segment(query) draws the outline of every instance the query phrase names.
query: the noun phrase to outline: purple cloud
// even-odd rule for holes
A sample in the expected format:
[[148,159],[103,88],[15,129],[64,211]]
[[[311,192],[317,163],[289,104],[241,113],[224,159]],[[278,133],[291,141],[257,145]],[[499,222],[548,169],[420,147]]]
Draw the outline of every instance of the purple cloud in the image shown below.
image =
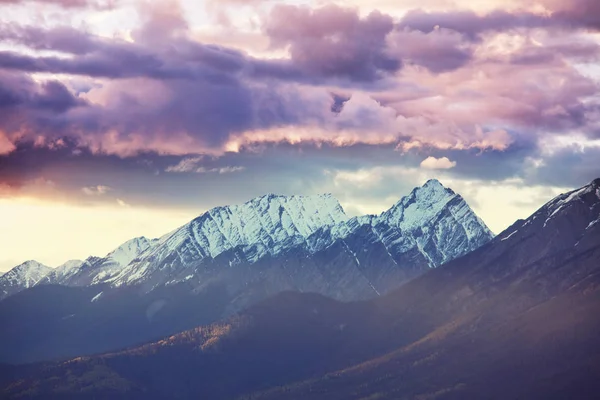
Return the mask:
[[513,11],[497,10],[481,15],[469,10],[461,11],[429,12],[421,10],[413,10],[408,12],[397,25],[401,28],[407,28],[427,33],[434,31],[437,27],[450,29],[464,34],[472,40],[480,40],[480,34],[490,31],[502,32],[520,28],[553,28],[576,29],[583,28],[600,29],[600,3],[596,0],[575,0],[571,1],[559,0],[544,0],[543,2],[549,9],[550,13],[542,14],[524,11]]
[[402,65],[401,60],[387,53],[386,37],[393,29],[393,21],[391,17],[375,11],[362,19],[356,11],[332,5],[315,10],[306,7],[286,6],[281,5],[274,8],[264,27],[273,47],[278,48],[289,46],[292,61],[307,72],[329,77],[344,77],[361,81],[372,81],[399,70]]
[[396,32],[391,36],[391,41],[395,46],[394,52],[408,64],[418,65],[426,68],[433,73],[440,73],[455,70],[464,66],[470,62],[473,58],[473,47],[464,36],[454,31],[442,28],[439,28],[427,33],[416,30],[403,29]]

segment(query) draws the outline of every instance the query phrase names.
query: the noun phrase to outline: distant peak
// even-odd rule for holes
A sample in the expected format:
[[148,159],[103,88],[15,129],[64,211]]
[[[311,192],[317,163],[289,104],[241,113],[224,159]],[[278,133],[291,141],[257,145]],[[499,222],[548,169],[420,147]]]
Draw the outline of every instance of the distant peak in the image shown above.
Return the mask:
[[3,275],[3,279],[15,279],[26,288],[30,287],[35,284],[51,271],[53,269],[34,260],[29,260],[13,268]]
[[423,186],[435,186],[444,187],[439,180],[438,180],[434,178],[433,179],[429,179]]
[[454,190],[453,192],[452,189],[446,187],[437,179],[430,179],[421,187],[416,188],[417,190],[420,189],[427,189],[437,191],[446,191],[451,193],[454,194]]
[[72,259],[74,260],[69,260],[57,267],[58,268],[60,268],[66,270],[80,266],[84,261],[76,259]]
[[130,248],[132,246],[146,245],[150,242],[145,236],[141,236],[129,240],[123,243],[110,253],[112,253],[126,248]]
[[144,242],[148,242],[149,241],[145,236],[141,236],[132,239],[124,243]]
[[30,260],[26,261],[14,268],[20,268],[39,267],[46,267],[46,266],[35,260]]
[[596,188],[600,188],[600,178],[596,178],[598,179],[594,179],[590,184],[592,187]]
[[417,186],[412,190],[411,194],[417,196],[429,196],[433,194],[437,194],[442,195],[448,194],[452,195],[455,193],[450,189],[445,187],[439,180],[435,179],[430,179],[421,186]]

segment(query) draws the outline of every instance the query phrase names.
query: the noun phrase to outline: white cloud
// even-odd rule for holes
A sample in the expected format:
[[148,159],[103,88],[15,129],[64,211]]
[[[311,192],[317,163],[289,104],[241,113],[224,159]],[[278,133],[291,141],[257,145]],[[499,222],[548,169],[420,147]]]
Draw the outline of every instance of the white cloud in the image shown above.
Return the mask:
[[421,168],[433,170],[448,169],[454,168],[457,164],[457,163],[448,159],[447,157],[437,158],[431,156],[424,160],[420,163]]
[[97,186],[91,186],[82,188],[83,193],[89,196],[98,196],[103,195],[112,190],[113,189],[107,186],[99,185]]
[[166,168],[165,172],[180,173],[216,173],[221,174],[232,173],[241,171],[245,170],[245,167],[239,166],[229,166],[209,168],[202,166],[197,165],[205,158],[202,155],[197,157],[189,157],[182,160],[177,164]]
[[207,169],[203,167],[198,168],[195,172],[198,173],[216,173],[221,174],[232,173],[242,171],[246,169],[245,167],[239,166],[227,166],[223,167]]
[[182,159],[178,164],[166,168],[166,172],[182,173],[189,172],[195,172],[199,168],[198,165],[204,158],[203,156],[198,156],[196,157],[190,157]]
[[130,205],[121,199],[118,199],[117,197],[116,201],[119,206],[124,207],[130,207]]

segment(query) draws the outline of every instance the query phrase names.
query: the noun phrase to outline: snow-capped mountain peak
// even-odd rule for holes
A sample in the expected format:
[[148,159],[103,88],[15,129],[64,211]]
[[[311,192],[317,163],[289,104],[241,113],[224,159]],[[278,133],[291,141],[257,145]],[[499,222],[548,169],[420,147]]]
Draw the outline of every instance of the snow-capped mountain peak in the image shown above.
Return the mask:
[[31,287],[35,285],[54,269],[32,260],[23,263],[13,268],[0,277],[0,300],[5,297]]
[[411,230],[422,225],[433,218],[453,199],[457,197],[455,192],[445,187],[436,178],[428,181],[421,187],[415,188],[409,195],[404,197],[389,210],[383,213],[381,218],[385,219],[390,223],[404,230]]
[[34,286],[38,282],[53,269],[34,260],[29,260],[15,267],[6,273],[2,278],[3,280],[7,281],[9,280],[17,282],[27,288]]
[[147,250],[157,241],[155,240],[150,240],[144,237],[139,237],[127,241],[112,251],[104,257],[88,257],[85,261],[75,260],[69,261],[53,270],[38,283],[41,284],[58,284],[70,286],[85,286],[102,282],[106,279],[116,274]]
[[54,284],[68,281],[69,278],[77,273],[80,267],[83,265],[84,261],[80,260],[70,260],[57,267],[51,271],[44,277],[40,280],[39,284]]
[[212,259],[227,251],[238,249],[248,261],[253,262],[268,254],[276,255],[285,249],[304,243],[309,236],[321,227],[334,225],[348,219],[338,200],[329,194],[309,196],[288,196],[269,194],[250,200],[243,204],[213,208],[180,228],[160,238],[154,246],[146,252],[140,261],[131,264],[110,281],[119,284],[134,281],[149,274],[154,269],[167,267],[172,268],[181,264],[194,264],[206,259]]
[[430,180],[410,193],[382,214],[348,218],[338,200],[330,194],[306,196],[289,196],[269,194],[252,199],[243,204],[218,207],[208,210],[190,222],[158,239],[136,238],[124,243],[103,258],[91,257],[80,264],[62,268],[44,279],[41,283],[56,283],[71,286],[85,286],[102,283],[113,286],[142,285],[143,290],[185,282],[196,289],[223,281],[229,290],[240,290],[268,276],[274,291],[296,288],[300,290],[321,292],[336,298],[350,300],[382,293],[421,273],[477,248],[491,239],[492,234],[461,197],[435,180]]
[[150,247],[153,242],[145,237],[138,237],[133,239],[129,240],[118,247],[107,255],[106,258],[112,261],[122,267],[126,266]]
[[544,208],[547,214],[546,224],[554,217],[571,206],[578,202],[595,202],[596,200],[600,200],[600,179],[596,179],[589,184],[575,190],[560,195],[547,204]]
[[70,260],[66,262],[57,267],[56,270],[62,270],[67,271],[78,267],[84,262],[81,260]]

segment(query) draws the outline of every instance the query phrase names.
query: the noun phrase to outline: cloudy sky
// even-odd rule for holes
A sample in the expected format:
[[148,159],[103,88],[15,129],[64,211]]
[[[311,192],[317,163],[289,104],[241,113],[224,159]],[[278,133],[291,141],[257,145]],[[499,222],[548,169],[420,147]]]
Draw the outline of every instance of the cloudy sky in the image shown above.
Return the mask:
[[70,259],[104,254],[132,236],[160,236],[213,206],[238,203],[266,193],[295,194],[333,193],[351,215],[385,210],[414,187],[434,177],[461,193],[496,234],[554,196],[600,176],[600,3],[596,0],[355,0],[336,1],[212,0],[0,0],[0,241],[0,271],[32,258],[54,267]]

